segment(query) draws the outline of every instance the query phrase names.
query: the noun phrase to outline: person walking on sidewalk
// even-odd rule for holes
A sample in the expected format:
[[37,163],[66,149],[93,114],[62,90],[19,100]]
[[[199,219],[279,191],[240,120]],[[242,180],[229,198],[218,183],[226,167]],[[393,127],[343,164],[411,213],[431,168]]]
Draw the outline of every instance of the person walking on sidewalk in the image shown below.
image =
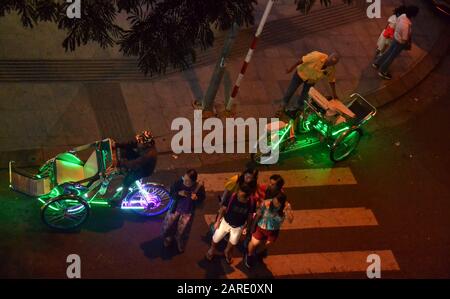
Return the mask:
[[400,16],[406,12],[406,7],[405,5],[401,5],[393,10],[393,14],[388,18],[388,23],[386,27],[381,33],[377,42],[377,47],[375,56],[374,60],[375,59],[380,55],[382,54],[388,49],[392,42],[394,38],[395,27],[398,19]]
[[274,198],[265,200],[264,204],[258,209],[255,221],[257,223],[255,232],[253,234],[247,250],[244,255],[244,263],[247,268],[251,268],[255,262],[255,254],[259,246],[267,247],[272,244],[277,240],[282,223],[287,219],[291,224],[293,220],[293,215],[290,204],[287,201],[287,197],[283,192],[279,192]]
[[184,249],[184,236],[187,228],[192,220],[195,207],[205,199],[205,189],[203,185],[197,182],[198,175],[195,169],[190,169],[178,180],[170,187],[170,196],[175,200],[167,213],[162,225],[162,236],[164,240],[164,247],[168,248],[174,239],[176,240],[178,251],[183,253]]
[[314,85],[320,80],[326,77],[331,87],[334,98],[337,98],[335,83],[336,82],[335,75],[336,70],[335,65],[339,62],[340,56],[336,53],[332,53],[329,55],[318,51],[314,51],[304,56],[296,63],[291,67],[286,70],[286,73],[290,73],[295,69],[296,69],[288,88],[282,100],[282,104],[277,114],[285,112],[290,100],[298,88],[303,84],[303,88],[300,96],[297,101],[296,106],[294,110],[298,110],[303,108],[304,102],[307,98],[309,90]]
[[219,212],[219,216],[214,226],[215,230],[210,247],[206,254],[206,257],[209,261],[213,259],[214,255],[218,255],[217,248],[218,244],[225,236],[229,234],[229,239],[224,253],[227,263],[232,264],[232,253],[234,248],[238,243],[242,234],[250,230],[251,223],[255,209],[255,201],[252,197],[252,190],[246,183],[239,185],[239,190],[237,193],[233,193],[231,197],[223,202],[222,206]]
[[419,7],[411,5],[406,7],[406,12],[399,17],[396,24],[394,35],[394,39],[391,45],[387,51],[376,59],[372,65],[374,68],[379,70],[378,75],[382,78],[388,80],[392,79],[392,77],[388,70],[390,66],[396,57],[404,50],[411,50],[411,45],[412,19],[416,17],[419,11]]

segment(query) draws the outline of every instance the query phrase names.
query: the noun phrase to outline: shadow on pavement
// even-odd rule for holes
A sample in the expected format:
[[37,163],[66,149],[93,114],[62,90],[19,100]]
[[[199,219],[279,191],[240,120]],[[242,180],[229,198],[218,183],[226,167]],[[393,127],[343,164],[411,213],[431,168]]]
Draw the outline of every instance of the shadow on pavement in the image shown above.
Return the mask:
[[[359,93],[363,94],[369,91],[373,91],[381,87],[386,81],[382,79],[378,76],[378,70],[373,68],[372,64],[375,58],[375,54],[373,58],[369,64],[362,69],[360,73],[358,79],[359,77],[358,83],[354,90],[350,93]],[[394,61],[393,64],[400,63]],[[394,71],[396,70],[394,67]]]
[[200,84],[200,80],[194,68],[190,68],[181,73],[183,74],[182,75],[186,81],[187,81],[192,92],[196,100],[202,100],[204,96],[204,93],[202,88]]
[[142,243],[140,247],[144,253],[144,256],[151,260],[153,259],[160,258],[163,260],[170,260],[175,256],[180,254],[177,250],[175,246],[171,246],[167,248],[163,248],[163,240],[160,236],[149,241]]
[[[230,278],[274,278],[273,274],[270,271],[263,262],[259,258],[257,264],[253,268],[249,269],[244,265],[243,258],[237,264],[236,260],[243,256],[244,248],[241,241],[240,243],[234,251],[233,258],[233,265],[228,265],[223,256],[215,256],[212,261],[208,261],[205,257],[197,263],[205,272],[205,279]],[[226,241],[221,241],[218,246],[218,251],[222,253],[226,246]],[[211,238],[209,232],[207,235],[202,237],[202,241],[210,243]],[[241,273],[232,274],[237,271]]]
[[81,229],[95,232],[104,233],[122,228],[124,224],[124,216],[120,210],[107,207],[97,207],[92,209],[89,217],[85,224],[84,223]]
[[[146,242],[142,243],[140,247],[144,252],[145,256],[150,259],[155,259],[159,257],[163,260],[169,260],[178,255],[184,254],[178,251],[176,244],[176,242],[172,242],[172,243],[168,248],[164,248],[163,241],[162,237],[158,237]],[[191,221],[186,228],[186,230],[183,237],[184,241],[184,247],[186,248],[187,244],[189,241],[189,237],[192,229],[193,221]],[[160,217],[153,219],[159,221],[161,217]],[[195,218],[195,212],[192,217]],[[148,219],[147,217],[143,219]]]

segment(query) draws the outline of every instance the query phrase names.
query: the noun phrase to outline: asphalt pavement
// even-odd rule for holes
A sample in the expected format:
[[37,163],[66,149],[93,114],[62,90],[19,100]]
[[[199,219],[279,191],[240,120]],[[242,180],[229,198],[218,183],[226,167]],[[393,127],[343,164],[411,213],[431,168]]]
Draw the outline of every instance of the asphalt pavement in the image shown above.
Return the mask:
[[[450,154],[450,142],[448,135],[450,110],[448,84],[449,57],[418,87],[390,106],[381,109],[363,137],[357,151],[349,160],[335,165],[329,162],[327,148],[318,146],[283,156],[278,166],[260,168],[263,176],[280,171],[291,181],[285,190],[297,216],[294,225],[282,230],[279,240],[270,248],[268,257],[252,271],[245,270],[240,259],[240,252],[236,249],[234,265],[228,267],[220,257],[212,262],[205,261],[204,256],[210,242],[206,217],[216,212],[220,183],[212,186],[204,206],[197,210],[185,253],[179,254],[175,249],[163,250],[160,238],[161,217],[145,219],[131,213],[100,207],[94,208],[89,219],[78,233],[59,233],[51,231],[41,223],[37,201],[9,191],[6,171],[0,172],[0,277],[29,278],[66,278],[67,258],[69,254],[78,254],[81,259],[81,273],[83,278],[221,278],[225,277],[356,278],[366,278],[367,254],[376,253],[381,256],[382,278],[450,278],[450,272],[450,199]],[[239,172],[246,162],[237,160],[198,169],[203,177],[221,176],[229,172]],[[179,171],[160,172],[154,179],[167,183],[178,177]]]

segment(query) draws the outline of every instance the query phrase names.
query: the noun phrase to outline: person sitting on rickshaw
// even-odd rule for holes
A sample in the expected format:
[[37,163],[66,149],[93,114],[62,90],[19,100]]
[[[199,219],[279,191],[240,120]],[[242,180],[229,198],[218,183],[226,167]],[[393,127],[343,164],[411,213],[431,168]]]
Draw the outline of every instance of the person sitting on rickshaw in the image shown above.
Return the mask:
[[157,151],[153,135],[150,131],[143,131],[143,132],[135,136],[135,139],[124,143],[116,143],[115,147],[123,150],[124,152],[123,156],[118,159],[117,167],[121,173],[125,174],[125,177],[122,183],[122,189],[115,194],[109,202],[111,206],[120,206],[123,200],[127,194],[129,189],[135,181],[152,175],[156,166],[157,158]]

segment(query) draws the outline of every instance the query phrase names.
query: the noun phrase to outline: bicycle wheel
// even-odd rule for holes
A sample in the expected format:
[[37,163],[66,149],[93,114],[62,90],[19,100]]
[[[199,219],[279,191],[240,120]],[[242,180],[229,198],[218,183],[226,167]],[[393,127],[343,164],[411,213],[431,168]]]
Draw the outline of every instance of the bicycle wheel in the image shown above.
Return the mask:
[[87,202],[78,196],[70,195],[62,195],[50,200],[42,207],[41,214],[42,221],[48,226],[53,229],[63,231],[69,231],[78,229],[86,220],[90,213],[90,208]]
[[169,191],[162,186],[157,184],[151,183],[144,183],[136,182],[137,186],[132,189],[127,195],[123,201],[122,208],[129,209],[138,214],[144,216],[149,217],[159,215],[167,211],[171,205],[173,200],[170,196]]
[[337,162],[341,161],[345,159],[355,150],[359,143],[362,133],[361,129],[349,129],[341,134],[334,142],[331,148],[330,154],[330,158],[333,162]]

